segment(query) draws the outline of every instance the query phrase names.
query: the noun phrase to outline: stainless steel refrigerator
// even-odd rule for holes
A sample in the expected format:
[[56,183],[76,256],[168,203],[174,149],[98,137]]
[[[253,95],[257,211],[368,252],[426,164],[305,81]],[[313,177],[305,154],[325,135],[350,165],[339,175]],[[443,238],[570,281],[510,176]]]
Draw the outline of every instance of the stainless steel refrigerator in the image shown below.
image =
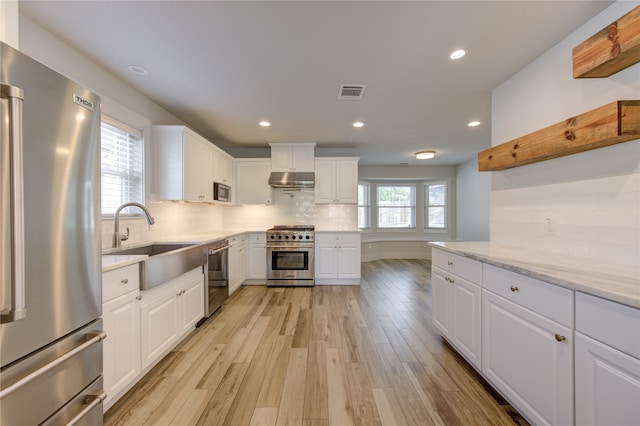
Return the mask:
[[97,95],[5,44],[0,43],[0,170],[1,176],[0,209],[1,239],[0,264],[1,276],[0,299],[1,318],[0,331],[0,425],[60,424],[102,424],[102,340],[104,336],[101,320],[100,192],[100,100]]

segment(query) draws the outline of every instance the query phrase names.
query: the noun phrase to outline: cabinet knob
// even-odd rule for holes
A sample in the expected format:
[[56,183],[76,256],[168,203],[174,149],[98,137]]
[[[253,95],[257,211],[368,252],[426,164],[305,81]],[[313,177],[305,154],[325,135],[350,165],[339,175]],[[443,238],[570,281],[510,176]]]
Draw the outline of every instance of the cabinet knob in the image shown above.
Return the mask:
[[519,288],[516,286],[512,286],[514,285],[510,286],[510,290],[513,292],[519,292]]
[[556,341],[561,342],[566,342],[566,340],[567,340],[565,336],[559,334],[555,334],[555,337]]
[[128,278],[123,278],[121,281],[122,284],[127,284],[129,282]]
[[135,299],[139,301],[143,298],[142,297],[141,295],[138,295]]

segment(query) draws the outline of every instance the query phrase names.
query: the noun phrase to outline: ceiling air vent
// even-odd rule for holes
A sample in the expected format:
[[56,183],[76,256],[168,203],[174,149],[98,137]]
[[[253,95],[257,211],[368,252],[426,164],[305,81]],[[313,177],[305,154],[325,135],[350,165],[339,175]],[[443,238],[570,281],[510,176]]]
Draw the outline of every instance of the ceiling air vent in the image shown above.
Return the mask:
[[366,84],[346,84],[342,83],[344,84],[340,84],[338,99],[345,100],[361,100],[364,94],[366,88]]

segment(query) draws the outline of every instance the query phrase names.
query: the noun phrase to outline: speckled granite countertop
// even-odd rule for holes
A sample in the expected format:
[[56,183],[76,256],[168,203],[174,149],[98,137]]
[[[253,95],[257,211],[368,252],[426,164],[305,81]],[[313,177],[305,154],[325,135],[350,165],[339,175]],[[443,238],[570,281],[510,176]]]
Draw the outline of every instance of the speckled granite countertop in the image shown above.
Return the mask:
[[633,307],[640,308],[640,269],[614,265],[596,261],[576,258],[555,253],[550,253],[514,247],[488,242],[430,242],[431,247],[438,248],[521,274],[557,285],[628,305]]

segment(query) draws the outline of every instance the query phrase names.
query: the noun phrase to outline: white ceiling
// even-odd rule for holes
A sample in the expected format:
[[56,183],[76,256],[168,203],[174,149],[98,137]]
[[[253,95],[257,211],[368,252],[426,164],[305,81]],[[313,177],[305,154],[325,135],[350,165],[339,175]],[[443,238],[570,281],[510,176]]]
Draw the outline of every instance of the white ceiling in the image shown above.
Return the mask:
[[[455,165],[475,157],[477,152],[490,146],[491,90],[609,5],[610,1],[256,1],[20,1],[20,11],[124,80],[208,138],[233,152],[235,147],[266,147],[268,142],[316,142],[321,149],[361,156],[361,165],[425,164]],[[363,100],[337,100],[339,83],[367,83]],[[412,154],[425,148],[437,151],[435,160],[416,161]],[[467,49],[468,55],[455,63],[447,58],[450,52],[460,47]],[[126,69],[133,64],[148,70],[147,76],[135,75]],[[273,123],[270,128],[260,128],[257,123],[265,118]],[[475,118],[483,125],[470,129],[466,124]],[[366,126],[356,130],[351,124],[358,119]]]

